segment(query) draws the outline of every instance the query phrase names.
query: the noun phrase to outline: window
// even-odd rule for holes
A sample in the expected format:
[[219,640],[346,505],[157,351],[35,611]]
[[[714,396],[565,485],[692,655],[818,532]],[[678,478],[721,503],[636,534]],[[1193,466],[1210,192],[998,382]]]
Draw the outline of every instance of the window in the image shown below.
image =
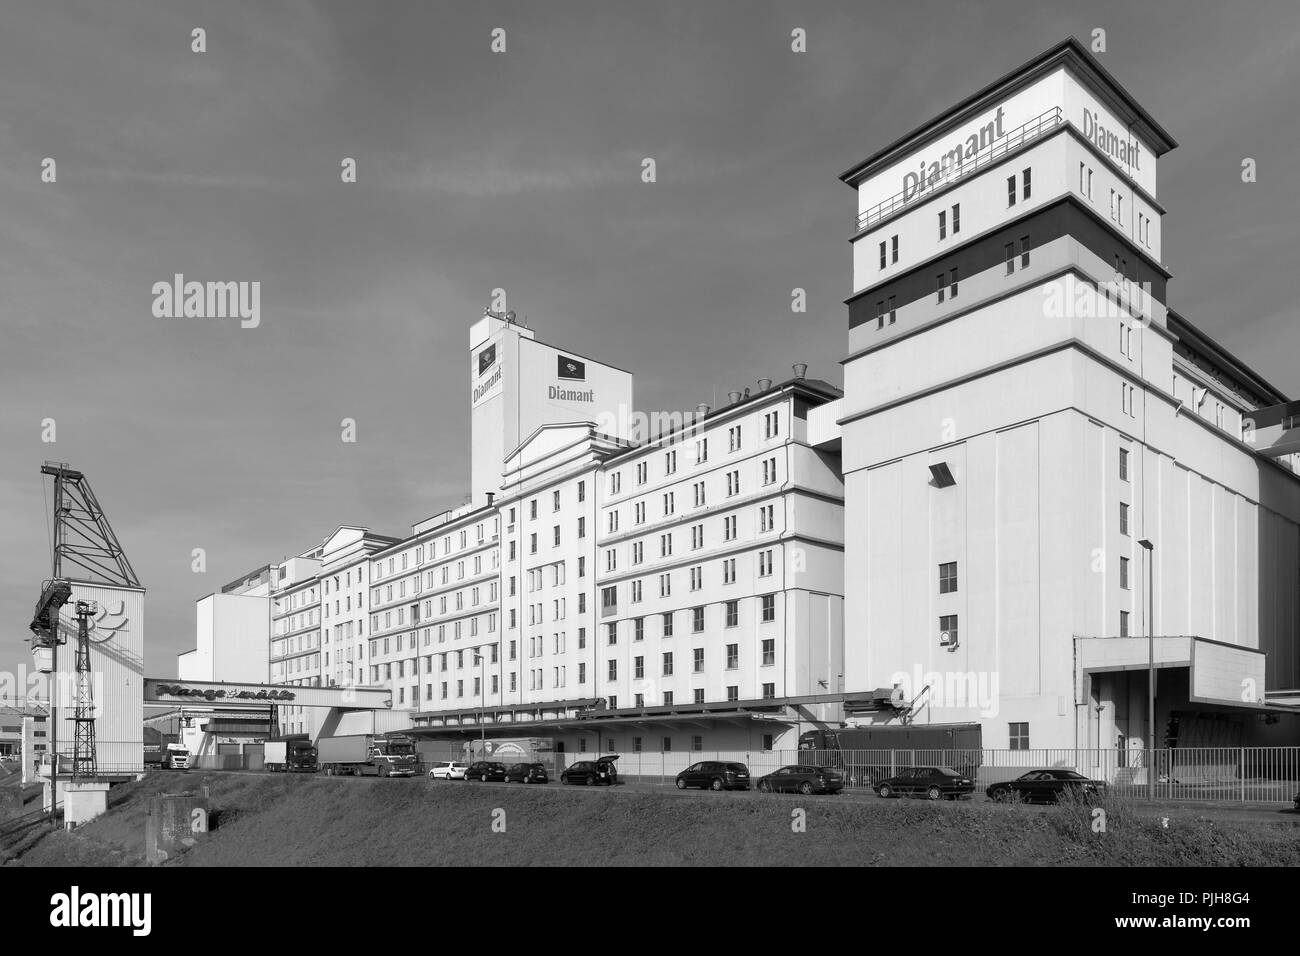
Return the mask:
[[941,272],[936,278],[936,287],[937,303],[942,303],[945,297],[946,283],[945,274]]
[[577,486],[577,501],[580,503],[585,501],[585,481],[580,481]]
[[939,564],[939,594],[952,593],[958,590],[957,562],[948,562]]
[[1032,173],[1032,168],[1027,168],[1022,171],[1022,198],[1027,200],[1031,197]]
[[617,660],[608,660],[607,664],[608,672],[608,678],[611,682],[617,680]]
[[1129,536],[1129,504],[1121,502],[1119,505],[1119,518],[1120,532],[1122,535]]
[[674,450],[665,453],[665,474],[673,474],[676,470],[676,451]]
[[662,658],[662,672],[663,676],[673,676],[673,652],[664,652]]
[[761,607],[761,620],[764,622],[771,622],[775,620],[775,594],[767,594],[760,597]]
[[956,298],[958,294],[958,268],[954,267],[949,270],[949,292],[950,298]]
[[1017,192],[1016,185],[1016,177],[1014,175],[1007,177],[1007,203],[1008,207],[1015,205]]
[[896,312],[895,301],[896,297],[891,295],[888,299],[889,317],[889,324],[894,324],[896,320]]
[[773,551],[770,549],[759,552],[759,576],[770,576],[773,571]]
[[671,751],[671,737],[667,736],[661,737],[661,748],[662,752],[666,753]]
[[1129,449],[1119,448],[1119,476],[1122,481],[1129,481]]
[[529,517],[534,521],[537,517],[537,503],[536,498],[530,501],[529,509],[530,511]]
[[728,685],[726,689],[726,698],[728,702],[735,702],[739,700],[739,690],[738,685]]
[[645,484],[648,478],[648,463],[642,462],[637,464],[637,478],[638,484]]
[[[951,646],[955,646],[958,642],[959,629],[958,615],[942,615],[939,620],[939,628],[941,635],[941,643]],[[947,640],[943,641],[943,634],[947,634]]]
[[741,446],[741,426],[733,426],[728,430],[729,446],[729,452],[734,452],[740,450]]
[[887,253],[886,244],[883,240],[879,245],[879,259],[880,269],[885,269],[887,265]]
[[[779,436],[779,411],[773,411],[764,415],[764,435],[765,439],[771,439]],[[774,470],[775,464],[775,459],[772,459]]]
[[899,236],[896,234],[891,237],[891,263],[897,263],[899,258]]
[[693,608],[693,632],[698,633],[703,632],[705,628],[705,610],[703,606]]
[[1119,637],[1129,637],[1129,611],[1120,611],[1119,632]]
[[[692,750],[698,752],[703,751],[703,737],[698,735],[692,736]],[[702,691],[698,691],[696,696],[701,698],[696,701],[698,703],[703,703],[702,696]]]
[[607,625],[607,645],[617,645],[617,623],[611,623]]
[[1004,245],[1005,265],[1005,275],[1011,275],[1014,273],[1015,263],[1015,243],[1008,243]]
[[738,644],[728,644],[726,647],[726,668],[730,670],[738,668]]
[[1029,722],[1014,722],[1009,724],[1009,749],[1014,750],[1029,750]]
[[739,602],[733,600],[726,602],[726,614],[725,616],[726,622],[725,626],[730,627],[738,626],[738,616]]
[[958,233],[960,229],[960,204],[955,204],[952,208],[952,232],[954,235]]
[[634,626],[634,632],[633,637],[634,641],[640,641],[644,640],[644,618],[635,618],[633,622]]
[[1120,587],[1124,589],[1130,589],[1129,565],[1131,560],[1127,557],[1121,556],[1119,564]]
[[723,584],[731,584],[735,583],[737,579],[736,570],[736,558],[729,558],[723,560]]
[[634,658],[634,679],[644,679],[644,656],[638,656]]
[[762,664],[765,666],[771,666],[775,664],[775,639],[764,639],[761,644],[762,658]]
[[673,616],[671,612],[662,614],[663,637],[667,638],[672,637],[674,632],[673,627]]
[[878,300],[875,307],[875,311],[878,329],[883,329],[885,320],[885,315],[884,308],[885,304],[884,300]]
[[602,588],[602,615],[615,613],[617,609],[617,592],[616,587],[611,586]]
[[775,698],[775,683],[764,683],[762,686],[762,699],[771,699]]
[[938,213],[938,227],[939,239],[942,240],[946,238],[946,218],[947,214],[945,210],[940,210]]
[[705,652],[703,648],[697,648],[693,650],[693,673],[703,673],[704,669],[705,656]]
[[1021,260],[1020,264],[1022,269],[1028,267],[1030,262],[1030,237],[1026,236],[1020,238],[1020,244]]

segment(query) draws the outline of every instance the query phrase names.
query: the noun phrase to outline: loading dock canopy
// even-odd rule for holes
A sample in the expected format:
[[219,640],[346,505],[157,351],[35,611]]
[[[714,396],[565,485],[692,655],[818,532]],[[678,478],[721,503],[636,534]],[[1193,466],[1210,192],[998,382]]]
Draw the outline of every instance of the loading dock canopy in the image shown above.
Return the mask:
[[387,687],[310,687],[222,682],[201,682],[172,679],[144,678],[144,702],[175,705],[190,704],[210,704],[228,708],[242,707],[263,709],[271,705],[283,705],[344,710],[389,710],[392,705],[392,693]]
[[[1191,702],[1261,710],[1265,705],[1265,653],[1256,649],[1193,636],[1155,636],[1154,640],[1154,665],[1157,669],[1189,668],[1189,698]],[[1079,660],[1082,673],[1146,670],[1151,652],[1147,638],[1137,637],[1114,638],[1105,637],[1079,639]]]

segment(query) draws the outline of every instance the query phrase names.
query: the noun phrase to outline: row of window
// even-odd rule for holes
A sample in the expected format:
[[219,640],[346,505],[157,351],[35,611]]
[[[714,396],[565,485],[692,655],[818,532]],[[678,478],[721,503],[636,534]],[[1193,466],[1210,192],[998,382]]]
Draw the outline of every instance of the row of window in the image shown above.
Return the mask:
[[[601,616],[607,616],[616,612],[618,604],[617,585],[611,585],[602,588]],[[758,552],[758,577],[768,577],[774,573],[774,549],[766,549]],[[728,558],[721,561],[723,584],[732,584],[738,581],[736,558]],[[690,589],[694,591],[702,589],[704,585],[703,564],[689,568],[690,582]],[[663,598],[670,597],[672,592],[672,572],[666,572],[658,575],[659,597]],[[630,602],[637,603],[643,599],[643,582],[638,580],[629,582]]]
[[[773,410],[764,414],[762,419],[763,439],[767,441],[781,437],[780,414],[779,410]],[[734,453],[742,450],[742,425],[735,425],[728,428],[728,453]],[[708,437],[702,437],[695,441],[695,461],[696,465],[707,463],[709,455],[708,448]],[[664,476],[677,473],[677,449],[664,450]],[[643,485],[649,482],[649,462],[643,461],[635,465],[637,484]],[[614,496],[620,494],[622,473],[615,471],[608,476],[609,495]],[[554,492],[554,510],[559,511],[558,492]],[[579,488],[579,501],[583,500],[581,482]],[[536,517],[535,499],[531,516]]]
[[[412,558],[417,568],[426,562],[426,546],[422,544],[416,546],[413,551],[404,552],[399,556],[390,556],[386,559],[380,558],[374,561],[373,567],[375,580],[406,570],[410,567]],[[472,546],[476,547],[487,543],[487,522],[479,522],[474,529],[474,544],[470,545],[469,528],[461,529],[458,534],[458,552]],[[450,556],[453,552],[452,542],[454,537],[448,533],[443,539],[443,557]],[[436,540],[431,540],[427,546],[427,558],[430,562],[436,559]],[[492,519],[492,533],[494,538],[499,532],[499,517]],[[338,576],[334,576],[334,584],[336,591],[339,586]],[[329,594],[327,578],[325,593]],[[358,570],[358,583],[361,583],[361,576]]]

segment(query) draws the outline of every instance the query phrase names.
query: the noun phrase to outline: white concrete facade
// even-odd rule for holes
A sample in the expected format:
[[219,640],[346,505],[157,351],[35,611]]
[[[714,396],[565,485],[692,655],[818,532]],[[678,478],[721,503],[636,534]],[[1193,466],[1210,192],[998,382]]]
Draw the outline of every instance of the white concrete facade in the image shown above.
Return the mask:
[[[1146,635],[1163,644],[1156,746],[1178,716],[1185,747],[1194,739],[1197,715],[1236,715],[1246,743],[1268,691],[1300,687],[1300,493],[1295,456],[1268,459],[1243,440],[1243,422],[1259,406],[1286,401],[1166,307],[1156,175],[1157,158],[1175,144],[1074,42],[1062,45],[844,175],[859,195],[845,395],[838,409],[845,481],[846,677],[849,691],[902,684],[915,722],[979,722],[986,748],[1139,746],[1146,738]],[[899,177],[1001,112],[1006,137],[910,198],[898,198]],[[1144,538],[1154,544],[1154,618],[1149,613]],[[1052,117],[1018,140],[1009,134],[1029,117]],[[873,723],[903,719],[891,711],[860,715]],[[1120,134],[1097,146],[1097,123]]]

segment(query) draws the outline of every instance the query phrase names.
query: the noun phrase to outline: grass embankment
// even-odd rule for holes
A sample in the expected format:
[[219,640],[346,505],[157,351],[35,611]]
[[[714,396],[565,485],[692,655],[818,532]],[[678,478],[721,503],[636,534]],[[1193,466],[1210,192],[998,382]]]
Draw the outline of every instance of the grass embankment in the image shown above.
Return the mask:
[[[1119,865],[1300,865],[1300,844],[1295,827],[1177,819],[1168,827],[1117,802],[1106,807],[1105,832],[1093,832],[1097,822],[1089,807],[1037,809],[904,801],[849,802],[830,797],[712,794],[688,795],[550,786],[502,788],[411,780],[364,780],[191,773],[155,776],[114,790],[108,814],[72,833],[53,832],[31,845],[14,862],[25,865],[131,865],[143,863],[146,799],[155,793],[197,791],[207,782],[216,825],[208,841],[175,861],[184,865],[310,866],[315,865],[787,865]],[[806,810],[806,833],[792,830],[792,810]],[[492,831],[495,809],[505,809],[505,833]]]

